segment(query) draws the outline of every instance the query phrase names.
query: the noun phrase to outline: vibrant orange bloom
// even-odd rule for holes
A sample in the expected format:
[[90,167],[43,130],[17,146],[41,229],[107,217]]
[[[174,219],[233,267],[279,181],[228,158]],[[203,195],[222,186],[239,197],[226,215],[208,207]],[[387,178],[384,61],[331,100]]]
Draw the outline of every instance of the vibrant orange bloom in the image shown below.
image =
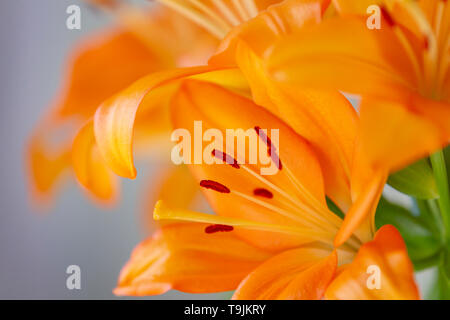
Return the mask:
[[[240,95],[248,97],[249,86],[256,102],[280,116],[294,131],[307,139],[317,157],[319,169],[304,171],[304,175],[313,177],[317,175],[326,177],[323,182],[325,190],[314,196],[323,200],[326,194],[337,203],[345,212],[353,204],[357,207],[365,223],[357,230],[361,220],[347,228],[361,244],[371,239],[374,232],[374,222],[373,215],[385,181],[384,175],[370,185],[369,192],[353,203],[352,198],[355,189],[350,188],[352,178],[371,174],[361,156],[355,158],[357,118],[356,112],[344,97],[336,92],[320,92],[316,90],[301,90],[287,86],[280,86],[271,81],[260,67],[261,61],[258,50],[262,50],[283,34],[279,32],[283,27],[273,25],[270,21],[286,22],[296,22],[299,29],[311,20],[321,19],[327,8],[328,0],[322,3],[315,1],[287,1],[278,6],[273,6],[256,18],[236,28],[224,42],[219,53],[211,59],[209,66],[205,67],[171,70],[150,75],[141,79],[125,90],[106,102],[97,110],[94,122],[95,135],[99,150],[109,167],[119,175],[133,179],[136,175],[133,158],[133,136],[134,128],[139,118],[138,111],[149,109],[148,103],[158,101],[151,96],[157,91],[175,85],[188,78],[196,79],[218,84]],[[313,200],[313,209],[323,213],[335,227],[324,237],[331,241],[340,226],[340,220],[323,205]],[[213,117],[228,120],[230,116],[211,107],[204,110]],[[90,154],[81,149],[73,153],[81,158],[80,163],[86,164],[90,162]],[[246,35],[266,34],[261,45]],[[309,201],[314,198],[308,193],[300,197]],[[305,151],[293,146],[287,150]],[[323,186],[307,188],[313,190],[323,189]],[[285,186],[290,183],[290,179],[285,177]],[[185,118],[189,120],[192,114],[187,113]],[[217,96],[217,92],[206,96]],[[267,220],[271,214],[266,212]],[[274,126],[269,121],[267,126]],[[210,113],[218,112],[216,116]]]
[[[114,1],[91,1],[112,10],[121,23],[110,30],[100,32],[81,42],[77,47],[69,60],[64,85],[47,116],[41,121],[35,130],[29,144],[27,157],[32,195],[40,202],[48,202],[55,191],[56,184],[67,169],[74,167],[79,181],[97,200],[110,202],[115,200],[118,185],[115,178],[103,164],[102,159],[91,136],[92,126],[88,125],[80,132],[80,136],[76,139],[74,149],[82,149],[92,155],[92,163],[86,164],[79,158],[71,156],[72,143],[75,135],[81,126],[93,116],[95,111],[101,103],[145,75],[164,69],[205,63],[217,44],[216,40],[194,24],[169,9],[152,6],[150,13],[134,8],[120,6]],[[142,114],[136,132],[137,141],[145,141],[147,152],[149,139],[154,140],[168,132],[169,125],[167,108],[154,108],[148,112]],[[158,98],[159,107],[166,105],[167,99]],[[159,97],[168,96],[167,91],[160,91]],[[88,175],[93,172],[97,179]],[[147,125],[150,118],[153,126]],[[193,41],[197,45],[192,49]],[[81,136],[86,137],[84,142]]]
[[[266,70],[281,83],[306,87],[339,89],[343,91],[362,95],[360,108],[361,128],[361,149],[374,173],[367,175],[358,175],[359,181],[353,182],[360,186],[357,193],[364,197],[373,192],[372,188],[386,173],[395,171],[448,144],[450,137],[450,7],[449,1],[435,0],[424,0],[414,1],[392,0],[368,1],[334,0],[338,15],[293,30],[287,34],[273,46],[267,47],[260,56],[264,58]],[[361,220],[365,220],[359,205],[347,214],[343,227],[336,240],[336,244],[341,244]],[[366,9],[375,3],[380,4],[381,29],[368,29]]]
[[[217,215],[168,208],[161,202],[155,207],[154,219],[173,221],[163,226],[157,234],[137,247],[122,272],[115,293],[121,295],[147,295],[158,294],[174,289],[190,292],[213,292],[237,289],[234,296],[238,299],[319,299],[325,296],[329,298],[376,298],[417,299],[418,293],[413,278],[413,270],[400,235],[393,227],[386,226],[379,230],[374,239],[363,245],[373,235],[365,230],[355,233],[338,249],[333,249],[333,240],[343,220],[328,209],[325,199],[325,186],[321,166],[314,148],[287,124],[243,95],[217,85],[197,80],[184,80],[172,101],[172,118],[176,128],[186,128],[192,133],[194,120],[201,120],[205,129],[217,128],[225,135],[226,129],[249,129],[255,139],[261,139],[261,128],[267,129],[269,140],[273,138],[269,133],[271,129],[279,129],[280,149],[275,151],[269,143],[263,147],[280,158],[279,170],[273,177],[259,174],[262,164],[247,164],[249,155],[234,155],[228,142],[219,150],[214,150],[213,154],[245,159],[241,163],[190,165]],[[381,289],[376,293],[365,290],[368,276],[366,272],[368,265],[377,265],[381,271]],[[351,114],[347,110],[352,108],[346,100],[336,96],[331,102],[339,114]],[[216,97],[212,105],[210,97]]]
[[[351,107],[336,112],[332,101],[346,99],[336,92],[327,92],[294,88],[285,85],[281,86],[269,80],[261,66],[262,61],[260,55],[285,32],[281,30],[291,30],[321,19],[329,5],[329,1],[318,1],[308,0],[298,1],[290,0],[268,8],[257,17],[235,28],[224,41],[217,54],[211,59],[209,67],[169,71],[150,75],[141,79],[121,93],[102,104],[95,116],[95,134],[99,149],[108,166],[118,175],[132,179],[137,175],[134,167],[132,145],[134,129],[140,118],[136,111],[150,110],[149,102],[158,101],[155,92],[176,85],[182,78],[191,77],[202,78],[242,93],[248,92],[250,88],[255,101],[278,115],[313,145],[325,174],[326,193],[332,199],[346,212],[352,203],[360,191],[354,187],[350,193],[350,184],[363,185],[364,179],[355,180],[351,172],[359,172],[355,177],[366,177],[372,173],[362,161],[357,161],[359,167],[353,171],[356,115]],[[368,192],[371,197],[362,202],[357,202],[353,212],[374,212],[386,175],[378,175]],[[370,228],[373,215],[367,217],[361,216],[355,225],[359,225],[362,221],[367,221],[362,228]],[[89,155],[84,150],[74,151],[81,158],[80,163],[89,163]],[[285,22],[286,26],[273,24],[273,20],[280,24]],[[260,34],[266,35],[261,39]]]
[[[207,66],[152,72],[129,86],[125,85],[104,97],[92,120],[93,110],[84,115],[85,124],[75,139],[71,154],[74,169],[81,184],[100,198],[111,198],[115,190],[110,170],[123,177],[132,178],[136,176],[133,155],[133,144],[139,136],[149,136],[145,129],[153,131],[160,128],[154,124],[167,114],[167,109],[157,107],[172,100],[171,116],[176,128],[188,128],[192,133],[194,120],[202,120],[206,128],[230,129],[249,128],[255,139],[262,139],[261,129],[280,129],[281,149],[275,150],[268,143],[266,153],[276,153],[281,162],[278,173],[272,177],[259,175],[260,165],[235,164],[193,165],[192,169],[217,215],[210,215],[166,207],[160,203],[155,210],[156,220],[174,220],[178,222],[164,224],[159,232],[136,249],[121,275],[116,293],[123,295],[142,295],[159,294],[171,289],[193,292],[211,292],[237,289],[235,298],[259,299],[264,298],[291,299],[350,298],[391,298],[406,299],[419,298],[413,278],[413,270],[400,235],[393,227],[385,226],[374,237],[373,214],[387,176],[387,167],[379,168],[357,132],[360,120],[350,103],[338,91],[320,91],[311,86],[296,87],[287,82],[274,82],[265,66],[265,60],[272,50],[273,45],[288,34],[323,25],[335,12],[329,1],[288,0],[259,14],[252,1],[194,1],[160,0],[201,25],[220,39],[231,31]],[[375,294],[367,288],[367,266],[376,265],[381,271],[382,288]],[[326,195],[347,213],[344,222],[327,207]],[[228,154],[227,147],[213,150],[213,155]],[[60,166],[50,166],[50,176],[56,177]],[[130,26],[142,26],[131,19]]]

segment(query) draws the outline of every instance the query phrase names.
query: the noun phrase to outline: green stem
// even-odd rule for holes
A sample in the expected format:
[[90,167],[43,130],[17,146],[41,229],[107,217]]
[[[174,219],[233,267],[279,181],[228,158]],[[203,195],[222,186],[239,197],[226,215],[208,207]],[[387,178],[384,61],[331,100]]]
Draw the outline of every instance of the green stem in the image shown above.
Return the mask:
[[446,230],[444,225],[443,222],[440,210],[436,199],[430,199],[426,200],[429,210],[433,220],[432,227],[437,229],[439,235],[441,240],[445,239]]
[[431,162],[438,191],[439,195],[438,201],[441,213],[443,223],[445,227],[445,231],[444,238],[447,242],[450,242],[450,197],[446,166],[444,157],[442,149],[430,156]]

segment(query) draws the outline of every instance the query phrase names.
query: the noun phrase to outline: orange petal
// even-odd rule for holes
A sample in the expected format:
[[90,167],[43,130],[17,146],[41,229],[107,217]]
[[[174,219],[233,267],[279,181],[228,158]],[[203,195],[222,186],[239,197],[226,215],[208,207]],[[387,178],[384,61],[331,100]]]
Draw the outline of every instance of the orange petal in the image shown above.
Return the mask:
[[263,68],[261,60],[244,45],[238,45],[236,58],[240,67],[249,80],[255,101],[259,105],[264,106],[283,120],[299,134],[310,142],[318,158],[324,173],[326,193],[340,206],[343,211],[347,210],[351,203],[350,194],[350,171],[356,135],[357,123],[358,118],[355,110],[345,97],[336,91],[329,91],[306,89],[299,90],[298,86],[277,83],[271,80]]
[[41,130],[37,130],[32,137],[27,147],[27,153],[26,157],[28,174],[30,187],[30,192],[34,201],[39,204],[47,205],[51,199],[63,175],[70,167],[70,143],[64,142],[57,146],[52,147],[48,145],[46,134]]
[[[361,138],[359,134],[355,147],[353,158],[353,163],[351,169],[351,186],[352,202],[356,204],[357,201],[361,202],[364,196],[363,194],[367,194],[367,186],[373,183],[373,179],[381,173],[377,172],[369,161],[363,149]],[[374,216],[376,207],[378,203],[378,199],[373,199],[371,205],[367,208],[367,212],[365,212],[359,208],[360,212],[363,216],[359,226],[352,232],[358,237],[362,243],[372,240],[375,233],[375,221]],[[353,206],[352,210],[355,211],[357,208]],[[384,182],[380,182],[380,187]]]
[[311,248],[305,247],[284,252],[272,258],[265,262],[246,277],[234,294],[233,299],[252,300],[272,300],[276,299],[291,300],[309,300],[322,298],[328,285],[333,279],[337,264],[337,255],[335,251],[330,254],[329,250]]
[[450,104],[441,102],[434,102],[430,100],[426,100],[417,95],[405,96],[402,102],[397,102],[369,99],[363,99],[360,106],[362,132],[361,133],[362,143],[367,157],[374,167],[394,171],[403,167],[446,145],[450,138]]
[[367,28],[365,18],[352,17],[327,19],[317,25],[306,26],[291,36],[285,38],[276,44],[268,60],[268,69],[275,78],[283,82],[288,81],[307,86],[337,89],[350,93],[367,94],[378,96],[398,97],[399,93],[405,90],[415,90],[417,86],[413,67],[406,52],[392,29],[388,27],[377,30],[371,30]]
[[149,177],[148,185],[145,189],[143,196],[143,208],[142,212],[143,218],[149,230],[153,229],[155,225],[153,218],[153,210],[158,199],[161,200],[168,204],[169,207],[174,208],[193,208],[197,196],[200,196],[200,189],[198,184],[191,173],[185,165],[170,167],[161,174]]
[[385,0],[360,0],[356,1],[352,0],[333,0],[333,3],[337,10],[340,14],[360,14],[365,15],[367,11],[367,8],[372,5],[376,5],[380,6],[384,4]]
[[168,65],[158,60],[153,52],[132,33],[119,29],[106,31],[92,36],[80,44],[72,55],[67,73],[65,86],[57,102],[59,113],[66,116],[73,115],[79,115],[85,118],[92,116],[98,106],[105,100],[126,87],[141,77],[162,67]]
[[340,230],[335,239],[335,245],[340,245],[364,222],[366,231],[359,230],[365,234],[360,234],[361,240],[365,241],[373,223],[373,215],[388,172],[396,171],[446,145],[450,138],[450,109],[448,104],[424,99],[417,95],[406,95],[396,102],[370,98],[363,98],[360,107],[361,140],[357,148],[352,171],[352,188],[353,198],[355,202],[345,218]]
[[[124,89],[140,78],[150,73],[178,66],[192,64],[204,64],[216,45],[215,41],[196,25],[167,8],[163,7],[153,7],[149,12],[123,6],[119,13],[119,19],[122,25],[93,35],[83,41],[77,46],[69,59],[65,85],[57,104],[62,115],[81,115],[86,118],[91,116],[102,102],[118,92]],[[192,48],[194,41],[196,46]]]
[[286,1],[281,4],[271,7],[262,13],[256,18],[244,24],[232,32],[222,45],[222,51],[210,60],[210,63],[223,63],[224,56],[231,56],[245,75],[249,82],[255,102],[265,107],[285,121],[301,135],[311,142],[317,152],[324,174],[327,194],[346,211],[350,204],[349,182],[350,178],[349,169],[353,152],[356,126],[356,113],[348,101],[337,92],[326,93],[309,90],[303,90],[299,93],[298,87],[281,86],[273,81],[265,70],[262,58],[268,49],[280,38],[294,32],[311,23],[318,23],[321,19],[322,10],[327,6],[327,1]]
[[77,178],[81,185],[85,187],[99,201],[113,203],[117,195],[118,183],[115,176],[112,173],[106,166],[98,151],[95,141],[93,129],[93,122],[89,121],[79,132],[74,141],[72,149],[72,163]]
[[216,54],[210,59],[209,64],[216,65],[227,65],[232,66],[236,65],[235,57],[236,47],[239,42],[245,43],[258,57],[262,58],[275,42],[281,37],[285,36],[309,23],[316,23],[320,21],[322,11],[330,1],[300,0],[288,0],[272,6],[260,13],[257,17],[246,22],[233,29],[222,42],[218,49]]
[[[192,174],[186,166],[180,165],[173,168],[164,180],[159,191],[157,199],[163,200],[165,202],[172,208],[189,208],[200,189]],[[182,192],[178,192],[177,190],[182,190]],[[152,207],[154,207],[154,203]]]
[[[195,159],[191,157],[192,168],[198,180],[212,180],[230,190],[229,194],[204,189],[206,195],[216,212],[221,215],[237,217],[260,222],[314,227],[334,234],[340,224],[340,219],[326,208],[319,164],[308,144],[284,123],[262,108],[255,105],[252,101],[212,84],[190,81],[186,81],[173,99],[172,114],[175,128],[186,128],[192,138],[199,135],[195,130],[194,121],[201,121],[202,131],[215,128],[225,140],[227,129],[242,129],[240,137],[248,136],[244,151],[234,152],[230,147],[234,144],[229,141],[217,141],[219,151],[224,151],[227,155],[242,164],[237,167],[222,163],[202,164],[195,164]],[[250,150],[249,141],[259,141],[254,127],[264,128],[271,135],[271,129],[278,129],[280,146],[277,150],[281,165],[281,170],[274,170],[273,175],[263,175],[261,169],[269,167],[258,160],[254,164],[250,164]],[[247,232],[244,236],[253,243],[273,245],[273,241],[262,234]],[[293,246],[292,242],[285,243],[280,238],[279,247]],[[267,154],[267,146],[261,141],[260,150]],[[194,154],[195,142],[188,146],[192,156]],[[215,97],[214,104],[211,104],[211,97]],[[200,161],[205,159],[202,153]]]
[[175,69],[152,74],[142,78],[126,89],[102,104],[97,111],[94,118],[94,127],[96,139],[101,153],[103,157],[111,169],[118,175],[132,179],[136,177],[136,170],[134,166],[132,150],[133,134],[136,113],[140,107],[144,109],[155,105],[153,102],[148,105],[144,100],[151,101],[147,95],[151,94],[153,90],[165,85],[173,85],[173,81],[179,80],[183,78],[209,72],[216,70],[214,67],[192,67],[194,68]]
[[[387,174],[380,172],[376,172],[353,204],[349,211],[346,214],[343,222],[334,240],[334,244],[337,248],[344,243],[358,228],[369,216],[369,226],[374,226],[374,221],[373,221],[375,210],[387,179]],[[362,241],[367,238],[365,233],[361,238]]]
[[351,203],[350,192],[350,174],[356,137],[358,118],[354,109],[347,99],[338,92],[307,90],[297,90],[293,87],[281,86],[274,99],[278,109],[277,115],[287,122],[294,130],[310,142],[319,160],[324,173],[326,193],[339,205],[343,211],[347,210]]
[[[419,299],[419,293],[414,280],[413,266],[409,259],[407,252],[406,247],[400,234],[393,226],[387,225],[381,228],[377,233],[374,240],[363,245],[352,263],[344,268],[344,269],[331,284],[328,288],[325,294],[325,298],[330,299],[360,299],[364,300],[375,299]],[[380,289],[376,288],[376,280],[377,271],[372,270],[379,270]],[[373,287],[367,284],[374,285]]]
[[226,232],[206,233],[205,229],[209,225],[194,223],[178,223],[165,226],[151,238],[146,240],[135,248],[129,261],[121,271],[118,286],[113,292],[118,295],[150,295],[161,294],[171,289],[194,293],[202,293],[226,291],[235,289],[243,278],[252,270],[269,257],[268,253],[255,248],[235,237],[234,231]]

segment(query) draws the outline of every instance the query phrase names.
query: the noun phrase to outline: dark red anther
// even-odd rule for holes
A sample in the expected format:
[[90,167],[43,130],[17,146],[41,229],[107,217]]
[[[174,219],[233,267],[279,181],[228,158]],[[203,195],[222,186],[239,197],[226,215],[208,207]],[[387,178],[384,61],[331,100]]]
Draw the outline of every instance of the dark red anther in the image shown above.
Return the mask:
[[429,49],[430,41],[428,37],[426,35],[424,38],[424,46],[425,50],[428,50]]
[[234,230],[234,228],[233,226],[218,224],[213,224],[215,225],[210,225],[205,228],[205,233],[210,234],[218,232],[230,232]]
[[386,22],[390,25],[388,26],[393,27],[396,23],[395,21],[387,9],[383,6],[380,7],[382,16]]
[[225,186],[215,181],[209,180],[201,180],[200,182],[200,186],[209,189],[211,189],[218,192],[223,193],[230,193],[230,189],[229,189]]
[[269,190],[262,188],[258,188],[253,191],[253,192],[255,196],[260,196],[266,198],[271,199],[273,198],[273,194]]
[[276,147],[273,144],[271,140],[266,134],[259,126],[257,126],[254,128],[259,137],[266,143],[268,155],[272,158],[273,161],[277,166],[280,171],[282,169],[282,165],[281,161],[278,156]]
[[214,149],[212,152],[212,155],[219,159],[223,160],[226,163],[237,169],[241,168],[240,167],[236,159],[235,159],[229,155],[218,150]]

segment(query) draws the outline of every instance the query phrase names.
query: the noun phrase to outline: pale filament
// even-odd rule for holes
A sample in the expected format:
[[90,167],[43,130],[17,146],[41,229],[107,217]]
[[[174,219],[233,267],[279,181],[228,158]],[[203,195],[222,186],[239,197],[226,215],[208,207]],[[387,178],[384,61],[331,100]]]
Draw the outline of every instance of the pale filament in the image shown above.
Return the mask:
[[[155,0],[175,10],[190,20],[206,29],[206,30],[219,39],[223,39],[228,32],[234,27],[256,16],[257,12],[257,7],[253,0],[232,0],[231,2],[234,10],[228,6],[223,0],[212,0],[210,5],[206,4],[201,0]],[[220,15],[218,14],[211,8],[212,6],[219,11]]]
[[[304,198],[307,204],[303,204],[301,200],[296,196],[293,197],[274,184],[269,181],[257,172],[248,166],[242,164],[246,162],[242,160],[240,155],[236,155],[239,163],[244,170],[265,184],[271,189],[275,191],[290,201],[294,206],[288,204],[285,201],[284,204],[303,216],[307,213],[315,219],[315,221],[320,221],[323,223],[331,225],[333,228],[338,229],[342,223],[342,220],[321,203],[305,188],[301,182],[297,180],[285,163],[282,170],[285,170],[289,179],[296,189]],[[225,144],[226,153],[234,156],[234,148],[227,144]],[[221,143],[223,146],[223,141]]]

